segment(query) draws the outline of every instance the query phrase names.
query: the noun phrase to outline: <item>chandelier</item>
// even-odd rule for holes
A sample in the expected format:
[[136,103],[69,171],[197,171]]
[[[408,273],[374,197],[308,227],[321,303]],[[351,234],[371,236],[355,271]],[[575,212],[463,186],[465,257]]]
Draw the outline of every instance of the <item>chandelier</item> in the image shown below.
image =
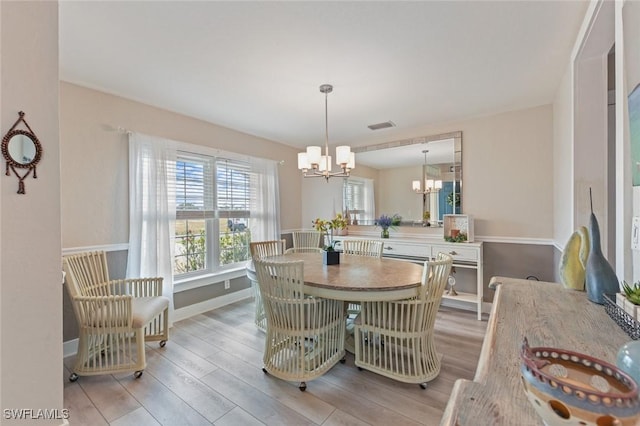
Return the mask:
[[329,84],[324,84],[320,86],[320,92],[325,94],[325,152],[323,156],[321,146],[308,146],[305,152],[298,153],[298,167],[303,173],[303,177],[323,177],[328,181],[330,177],[348,177],[351,170],[355,168],[355,155],[351,150],[349,146],[340,146],[336,147],[336,164],[340,167],[340,171],[332,172],[332,158],[329,154],[328,135],[328,111],[327,102],[328,94],[332,92],[333,86]]
[[[423,150],[424,158],[424,163],[422,169],[422,181],[418,180],[412,180],[412,188],[414,192],[421,194],[425,194],[441,190],[442,188],[442,180],[436,180],[428,178],[427,154],[429,151],[427,150]],[[425,183],[424,184],[424,188],[423,190],[421,182]]]

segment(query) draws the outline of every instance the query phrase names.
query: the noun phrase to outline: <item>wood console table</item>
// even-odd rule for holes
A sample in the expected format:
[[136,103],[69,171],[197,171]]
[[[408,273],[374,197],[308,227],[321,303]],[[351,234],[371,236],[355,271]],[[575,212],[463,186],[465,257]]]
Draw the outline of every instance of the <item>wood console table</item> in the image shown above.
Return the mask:
[[523,390],[520,375],[520,363],[519,352],[524,335],[528,338],[530,346],[543,346],[563,348],[590,355],[615,365],[618,348],[631,339],[606,313],[603,306],[589,302],[585,293],[564,289],[561,284],[500,277],[494,277],[489,285],[497,289],[474,381],[460,379],[456,382],[441,422],[441,425],[543,425],[542,421],[528,401]]

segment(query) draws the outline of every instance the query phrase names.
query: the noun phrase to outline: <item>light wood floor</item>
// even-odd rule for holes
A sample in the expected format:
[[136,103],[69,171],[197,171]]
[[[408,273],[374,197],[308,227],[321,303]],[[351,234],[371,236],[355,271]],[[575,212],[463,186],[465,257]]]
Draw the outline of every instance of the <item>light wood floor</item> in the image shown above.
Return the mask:
[[487,322],[477,321],[475,313],[441,307],[436,324],[437,348],[443,355],[441,374],[423,390],[417,385],[404,384],[355,368],[352,354],[348,354],[346,363],[337,365],[321,378],[308,382],[306,392],[299,391],[297,383],[281,381],[262,372],[262,358],[264,334],[256,329],[253,323],[253,301],[246,300],[175,323],[167,346],[160,349],[156,343],[147,345],[147,367],[140,379],[134,379],[132,374],[81,377],[73,384],[67,380],[74,357],[65,358],[64,407],[70,409],[70,425],[171,425],[306,425],[431,425],[439,423],[454,383],[457,378],[473,379]]

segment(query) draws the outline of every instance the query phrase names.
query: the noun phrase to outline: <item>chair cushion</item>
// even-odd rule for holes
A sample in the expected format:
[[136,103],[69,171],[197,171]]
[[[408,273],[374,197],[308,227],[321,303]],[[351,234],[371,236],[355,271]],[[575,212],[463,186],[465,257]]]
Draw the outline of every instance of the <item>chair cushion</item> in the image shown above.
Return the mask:
[[164,296],[156,296],[154,297],[141,297],[133,298],[132,303],[132,326],[135,328],[144,327],[152,320],[166,309],[169,307],[169,299]]

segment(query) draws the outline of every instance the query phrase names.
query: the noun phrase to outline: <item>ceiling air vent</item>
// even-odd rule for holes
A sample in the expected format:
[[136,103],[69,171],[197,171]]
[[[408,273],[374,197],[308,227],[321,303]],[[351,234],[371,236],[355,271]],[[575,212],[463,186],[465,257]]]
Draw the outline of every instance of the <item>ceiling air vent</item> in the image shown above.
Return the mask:
[[391,121],[386,121],[388,122],[384,122],[370,125],[366,126],[371,130],[378,130],[386,128],[394,127],[397,125]]

